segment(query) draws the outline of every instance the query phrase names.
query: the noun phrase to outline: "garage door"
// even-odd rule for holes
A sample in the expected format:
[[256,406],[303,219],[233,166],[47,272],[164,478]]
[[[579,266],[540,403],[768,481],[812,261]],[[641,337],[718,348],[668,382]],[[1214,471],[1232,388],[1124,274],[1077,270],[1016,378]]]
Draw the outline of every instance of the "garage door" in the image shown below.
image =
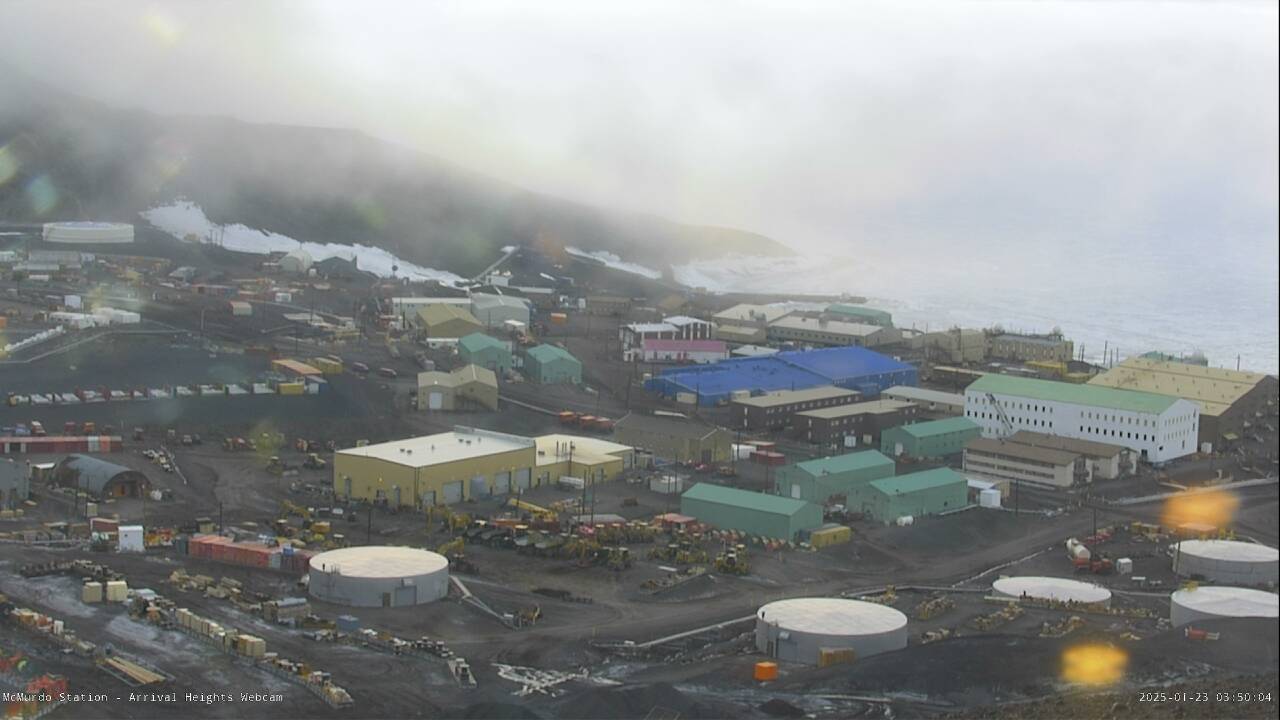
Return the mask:
[[448,505],[461,502],[463,498],[463,481],[457,481],[444,484],[443,489],[443,496],[444,504]]
[[411,606],[416,603],[416,586],[410,586],[395,588],[395,595],[393,601],[393,606],[398,607]]
[[528,468],[524,468],[516,471],[515,476],[515,482],[517,490],[526,490],[530,488],[531,484],[531,470]]
[[493,493],[499,495],[510,494],[510,488],[511,472],[500,472],[495,475]]
[[428,409],[435,410],[441,409],[443,404],[443,393],[436,391],[428,393]]
[[477,475],[471,479],[470,492],[470,497],[475,499],[490,496],[485,476],[481,475]]

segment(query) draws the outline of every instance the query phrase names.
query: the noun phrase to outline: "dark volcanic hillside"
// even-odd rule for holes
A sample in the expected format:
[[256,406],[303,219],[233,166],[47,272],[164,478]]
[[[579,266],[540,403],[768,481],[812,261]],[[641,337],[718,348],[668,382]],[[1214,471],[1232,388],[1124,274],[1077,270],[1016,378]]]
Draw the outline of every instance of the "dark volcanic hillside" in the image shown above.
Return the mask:
[[445,161],[348,130],[264,125],[211,117],[172,117],[118,109],[21,81],[0,79],[0,148],[7,148],[9,180],[0,161],[0,220],[12,222],[79,219],[138,221],[137,212],[184,196],[196,203],[217,223],[238,223],[311,241],[371,244],[383,247],[411,261],[464,273],[481,269],[503,245],[539,243],[610,251],[651,266],[732,252],[781,255],[789,252],[767,237],[737,230],[683,225],[655,217],[606,210],[534,193],[456,167]]

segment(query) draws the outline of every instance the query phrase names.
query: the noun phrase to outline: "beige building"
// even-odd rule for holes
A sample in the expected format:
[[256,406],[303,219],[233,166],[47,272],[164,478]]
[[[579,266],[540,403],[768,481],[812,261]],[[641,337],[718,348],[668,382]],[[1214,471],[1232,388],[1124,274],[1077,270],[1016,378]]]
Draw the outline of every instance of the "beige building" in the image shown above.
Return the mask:
[[1130,473],[1134,470],[1133,451],[1126,447],[1114,444],[1049,434],[1025,430],[1020,430],[1008,438],[1010,442],[1037,447],[1069,452],[1085,458],[1090,481],[1117,479]]
[[429,338],[461,338],[484,329],[482,325],[465,307],[451,304],[432,304],[418,308],[416,312],[417,324]]
[[789,315],[769,324],[767,332],[768,340],[776,342],[794,342],[815,345],[874,347],[900,340],[901,334],[897,329],[875,325],[807,317],[796,315]]
[[928,360],[935,363],[970,364],[977,364],[985,361],[990,351],[990,341],[988,335],[981,330],[956,328],[952,330],[922,333],[911,337],[908,344],[912,349],[924,349]]
[[911,386],[893,386],[880,393],[880,399],[908,402],[919,407],[921,419],[954,417],[963,416],[965,412],[965,399],[962,394],[950,393]]
[[1013,481],[1060,488],[1071,487],[1076,481],[1078,473],[1085,473],[1083,457],[1072,452],[985,438],[976,438],[967,444],[963,458],[963,468],[965,472],[1000,481]]
[[715,339],[734,344],[754,344],[766,342],[767,337],[766,327],[761,326],[735,325],[717,325],[714,332]]
[[990,354],[992,358],[1022,362],[1035,361],[1069,362],[1073,359],[1074,347],[1072,342],[1059,334],[1038,335],[1001,334],[990,339]]
[[[531,438],[460,426],[449,432],[335,451],[333,461],[333,489],[339,498],[371,501],[394,507],[422,507],[517,493],[568,476],[598,480],[615,478],[633,462],[632,448],[596,438],[562,435]],[[571,462],[567,449],[574,449]]]
[[729,462],[732,458],[732,435],[729,431],[691,419],[654,415],[648,415],[632,412],[620,419],[615,426],[615,439],[628,446],[651,451],[656,457],[679,462],[688,461],[708,463]]
[[792,313],[790,309],[783,307],[754,304],[739,304],[716,313],[711,317],[717,324],[724,325],[763,327]]
[[1257,413],[1270,414],[1277,400],[1277,378],[1259,373],[1208,367],[1178,362],[1136,358],[1129,358],[1110,370],[1091,379],[1090,384],[1116,388],[1142,391],[1186,399],[1200,407],[1199,443],[1209,443],[1213,449],[1240,438],[1248,424],[1256,421]]
[[634,448],[599,438],[559,434],[536,437],[537,461],[535,472],[535,485],[545,485],[556,482],[563,477],[582,478],[590,484],[615,479],[635,466]]
[[448,411],[471,409],[484,409],[496,411],[498,407],[498,385],[495,373],[491,370],[470,364],[449,372],[434,371],[419,373],[417,401],[419,410]]

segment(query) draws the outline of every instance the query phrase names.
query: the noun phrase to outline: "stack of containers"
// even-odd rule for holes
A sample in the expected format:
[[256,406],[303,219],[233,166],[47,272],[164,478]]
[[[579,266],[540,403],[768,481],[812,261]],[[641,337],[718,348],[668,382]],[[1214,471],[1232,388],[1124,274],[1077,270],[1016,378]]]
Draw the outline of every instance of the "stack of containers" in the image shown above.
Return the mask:
[[104,597],[102,584],[98,582],[86,582],[82,589],[82,602],[91,604],[102,602]]
[[105,582],[106,592],[105,598],[107,602],[124,602],[127,600],[128,592],[127,582],[122,580]]

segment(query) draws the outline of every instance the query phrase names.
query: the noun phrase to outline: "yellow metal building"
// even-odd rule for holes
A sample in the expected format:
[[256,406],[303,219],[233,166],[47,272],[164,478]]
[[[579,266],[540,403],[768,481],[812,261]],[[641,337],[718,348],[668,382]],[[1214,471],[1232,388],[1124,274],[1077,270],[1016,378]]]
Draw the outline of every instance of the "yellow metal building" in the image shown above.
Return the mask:
[[336,496],[408,507],[453,504],[466,500],[513,494],[569,476],[597,481],[614,478],[632,464],[632,448],[596,438],[562,435],[531,438],[455,425],[451,432],[340,450],[333,454],[333,479]]

